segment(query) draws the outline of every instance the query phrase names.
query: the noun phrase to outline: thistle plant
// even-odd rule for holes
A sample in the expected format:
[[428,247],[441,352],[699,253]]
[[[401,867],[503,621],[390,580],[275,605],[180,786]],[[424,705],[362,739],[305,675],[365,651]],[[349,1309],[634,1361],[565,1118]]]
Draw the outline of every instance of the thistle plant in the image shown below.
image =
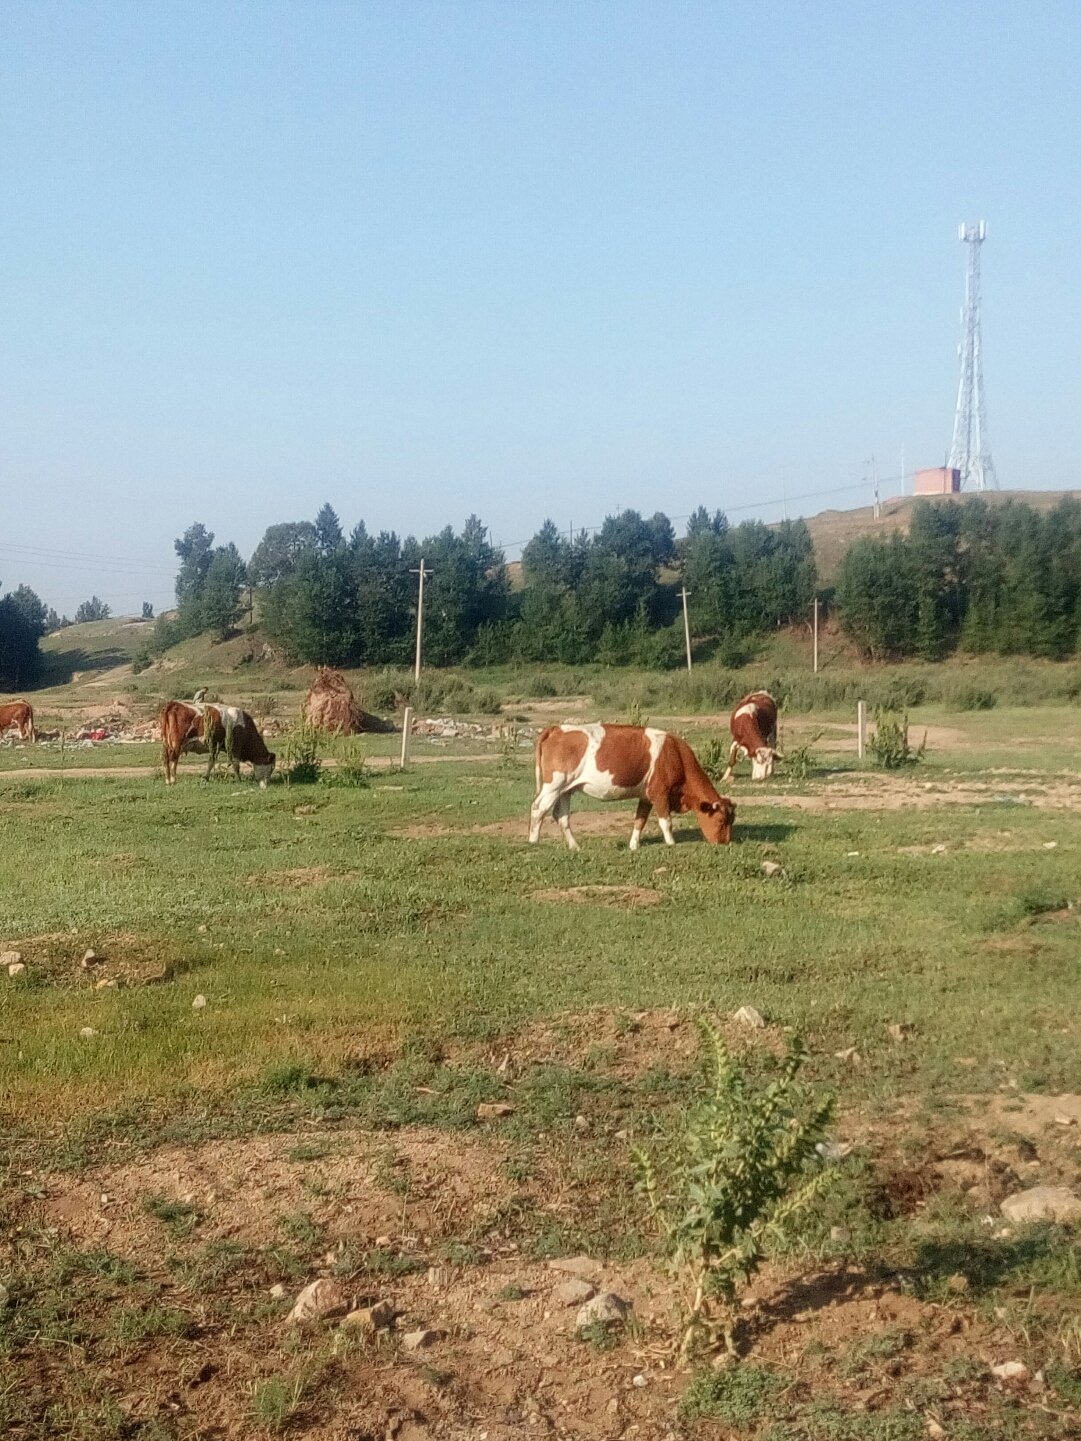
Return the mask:
[[762,1088],[735,1062],[716,1026],[707,1020],[699,1023],[704,1046],[709,1049],[711,1078],[707,1093],[689,1116],[679,1159],[662,1171],[652,1157],[640,1149],[633,1153],[643,1193],[659,1226],[673,1270],[686,1281],[688,1304],[679,1355],[683,1362],[700,1346],[715,1347],[722,1338],[729,1355],[735,1355],[733,1328],[738,1290],[758,1269],[770,1239],[784,1237],[822,1193],[830,1180],[815,1152],[832,1112],[833,1097],[817,1096],[797,1079],[807,1054],[794,1037],[774,1079]]

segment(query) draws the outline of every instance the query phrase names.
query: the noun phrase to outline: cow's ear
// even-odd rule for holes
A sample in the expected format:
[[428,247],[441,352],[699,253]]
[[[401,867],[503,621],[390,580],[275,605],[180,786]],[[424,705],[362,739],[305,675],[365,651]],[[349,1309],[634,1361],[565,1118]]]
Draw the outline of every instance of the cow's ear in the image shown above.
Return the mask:
[[706,814],[711,814],[716,812],[720,807],[720,802],[701,801],[699,809]]

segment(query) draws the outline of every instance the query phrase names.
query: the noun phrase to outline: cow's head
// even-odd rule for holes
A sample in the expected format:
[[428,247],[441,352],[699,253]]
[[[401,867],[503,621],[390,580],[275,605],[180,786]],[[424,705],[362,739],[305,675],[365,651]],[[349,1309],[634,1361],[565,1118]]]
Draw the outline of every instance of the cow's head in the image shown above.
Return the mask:
[[265,789],[275,767],[276,759],[275,753],[268,753],[268,762],[261,764],[253,764],[253,778],[258,781],[260,788]]
[[766,746],[761,746],[751,755],[752,765],[752,781],[766,780],[772,777],[775,760],[783,760],[783,756],[776,749]]
[[697,817],[700,828],[705,839],[712,844],[726,844],[730,843],[735,814],[735,804],[724,796],[715,801],[706,800],[699,803]]

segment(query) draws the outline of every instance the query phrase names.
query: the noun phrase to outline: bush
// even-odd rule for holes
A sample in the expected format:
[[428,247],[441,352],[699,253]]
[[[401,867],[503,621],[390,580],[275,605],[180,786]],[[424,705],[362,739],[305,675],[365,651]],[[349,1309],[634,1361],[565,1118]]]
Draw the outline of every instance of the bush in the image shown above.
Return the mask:
[[340,752],[336,767],[331,778],[335,785],[351,788],[364,788],[370,783],[363,746],[355,740],[346,743]]
[[474,704],[476,712],[486,715],[498,715],[502,713],[502,700],[498,692],[492,689],[487,689],[477,693]]
[[711,780],[715,783],[719,782],[727,767],[730,748],[724,741],[717,737],[711,737],[698,750],[697,755],[703,769]]
[[681,1398],[678,1411],[684,1420],[710,1419],[741,1428],[751,1426],[768,1412],[770,1402],[784,1383],[771,1371],[756,1365],[747,1365],[725,1371],[708,1370],[697,1374]]
[[946,698],[948,704],[957,711],[985,711],[994,708],[997,699],[994,693],[988,689],[972,685],[966,685],[958,688]]
[[322,764],[319,748],[320,740],[318,731],[310,725],[304,724],[287,739],[284,749],[285,759],[282,772],[287,784],[314,784],[320,779]]
[[876,707],[874,714],[875,730],[867,742],[872,755],[882,769],[895,769],[907,764],[915,764],[922,760],[926,746],[926,738],[914,752],[909,745],[908,733],[909,729],[907,711],[900,717],[886,708]]
[[814,1152],[832,1112],[832,1098],[817,1098],[796,1079],[806,1058],[800,1043],[793,1038],[775,1080],[760,1090],[733,1059],[715,1025],[701,1023],[702,1042],[711,1048],[712,1079],[707,1093],[687,1121],[682,1154],[659,1167],[647,1153],[637,1149],[633,1156],[650,1210],[660,1226],[673,1269],[687,1281],[691,1293],[680,1355],[685,1360],[702,1338],[711,1345],[721,1335],[730,1353],[734,1353],[733,1324],[738,1287],[755,1273],[764,1257],[767,1234],[783,1234],[823,1191],[830,1180]]
[[148,649],[144,647],[139,650],[133,657],[132,662],[132,671],[134,675],[139,675],[150,667],[153,662]]

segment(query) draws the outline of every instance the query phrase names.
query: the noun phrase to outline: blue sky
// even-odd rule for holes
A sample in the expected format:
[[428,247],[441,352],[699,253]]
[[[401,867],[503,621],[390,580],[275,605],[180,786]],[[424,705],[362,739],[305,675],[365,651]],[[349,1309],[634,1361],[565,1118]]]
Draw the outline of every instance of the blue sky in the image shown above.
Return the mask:
[[[779,498],[859,484],[871,452],[892,491],[904,445],[909,466],[940,464],[950,443],[964,258],[957,222],[983,217],[985,374],[992,450],[1004,486],[1061,488],[1079,483],[1081,321],[1074,251],[1081,224],[1081,8],[1075,3],[581,3],[154,3],[6,3],[0,22],[0,580],[29,583],[61,611],[95,590],[120,610],[171,599],[172,539],[196,518],[248,555],[269,522],[310,517],[329,498],[344,522],[425,534],[476,511],[509,548],[551,515],[561,526],[597,524],[618,505],[682,516],[700,502],[742,516]],[[861,503],[860,491],[839,491],[791,510]]]

